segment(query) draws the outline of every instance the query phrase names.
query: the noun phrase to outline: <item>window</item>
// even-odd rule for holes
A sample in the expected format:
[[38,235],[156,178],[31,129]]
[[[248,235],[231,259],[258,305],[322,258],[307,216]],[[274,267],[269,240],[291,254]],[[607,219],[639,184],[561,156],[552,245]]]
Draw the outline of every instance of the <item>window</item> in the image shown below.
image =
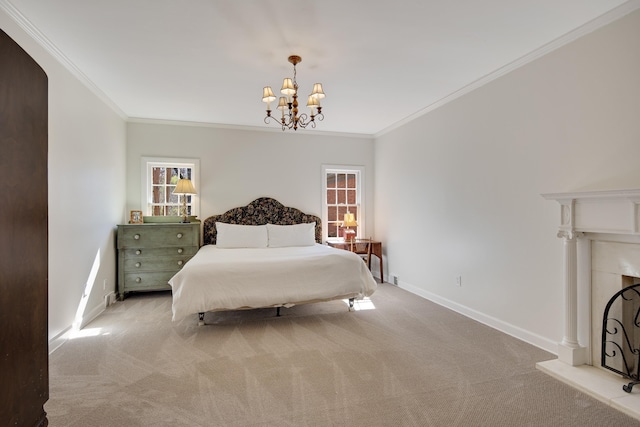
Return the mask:
[[323,166],[323,228],[324,240],[329,239],[342,237],[341,232],[341,225],[346,213],[353,213],[358,224],[356,231],[357,235],[361,235],[365,229],[364,225],[365,217],[364,212],[363,187],[364,167],[358,166]]
[[[179,179],[191,179],[197,192],[199,188],[198,175],[199,159],[171,159],[142,157],[142,176],[141,206],[145,215],[152,216],[181,216],[182,196],[172,194]],[[199,216],[199,199],[197,195],[186,195],[187,215]]]

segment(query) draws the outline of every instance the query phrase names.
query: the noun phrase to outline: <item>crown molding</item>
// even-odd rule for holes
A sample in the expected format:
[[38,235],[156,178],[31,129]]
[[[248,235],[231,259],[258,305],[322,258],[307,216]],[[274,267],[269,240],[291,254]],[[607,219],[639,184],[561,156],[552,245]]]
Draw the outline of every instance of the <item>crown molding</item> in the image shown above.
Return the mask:
[[226,129],[257,132],[275,132],[284,135],[303,135],[328,136],[363,139],[368,139],[373,142],[373,134],[350,133],[344,132],[323,131],[305,129],[298,132],[283,132],[281,128],[273,127],[264,127],[245,125],[236,125],[205,122],[183,121],[177,120],[157,119],[133,117],[129,117],[127,121],[131,123],[149,124],[158,125],[187,126]]
[[402,126],[422,116],[443,106],[448,103],[469,93],[545,55],[629,14],[640,8],[640,0],[629,0],[621,5],[548,43],[520,58],[515,60],[496,70],[478,79],[456,91],[440,99],[418,111],[386,128],[374,134],[375,139]]
[[120,108],[67,57],[39,30],[8,0],[0,0],[0,7],[10,18],[48,53],[102,101],[125,121],[128,117]]

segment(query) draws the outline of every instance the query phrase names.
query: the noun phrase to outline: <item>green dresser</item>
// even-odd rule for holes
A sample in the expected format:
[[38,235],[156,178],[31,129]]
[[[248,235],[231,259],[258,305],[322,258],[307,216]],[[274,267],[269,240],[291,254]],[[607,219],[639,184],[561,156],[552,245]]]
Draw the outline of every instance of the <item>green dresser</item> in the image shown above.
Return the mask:
[[117,237],[118,261],[118,298],[123,301],[125,293],[135,291],[171,290],[168,284],[169,279],[199,250],[200,236],[200,222],[186,224],[176,223],[127,224],[118,226]]

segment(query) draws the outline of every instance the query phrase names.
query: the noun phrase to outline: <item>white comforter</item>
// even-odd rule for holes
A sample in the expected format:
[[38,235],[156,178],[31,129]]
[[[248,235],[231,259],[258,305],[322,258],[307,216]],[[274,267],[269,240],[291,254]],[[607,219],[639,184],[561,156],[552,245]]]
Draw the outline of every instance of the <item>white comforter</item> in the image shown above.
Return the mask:
[[200,312],[295,305],[304,303],[370,296],[375,290],[377,285],[366,265],[359,256],[351,252],[317,244],[313,246],[274,248],[224,249],[211,245],[203,246],[193,258],[186,263],[182,270],[173,276],[169,282],[173,291],[173,321],[178,320],[188,315]]

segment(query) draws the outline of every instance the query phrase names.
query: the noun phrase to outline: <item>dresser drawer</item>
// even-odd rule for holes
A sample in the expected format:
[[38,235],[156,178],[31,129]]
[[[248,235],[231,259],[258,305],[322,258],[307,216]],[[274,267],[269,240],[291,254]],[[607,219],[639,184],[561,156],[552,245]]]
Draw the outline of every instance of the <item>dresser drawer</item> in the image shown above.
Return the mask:
[[175,273],[173,272],[145,272],[140,274],[132,273],[128,273],[124,274],[124,282],[127,291],[137,291],[160,290],[170,290],[171,288],[168,282]]
[[173,256],[182,257],[192,257],[197,251],[199,247],[191,246],[178,246],[176,247],[154,248],[132,248],[121,250],[121,254],[127,259],[151,258],[156,257],[169,257]]
[[198,228],[186,225],[171,225],[147,224],[149,225],[124,226],[119,230],[118,241],[118,249],[134,248],[170,247],[177,246],[193,245],[198,246],[199,242]]
[[170,271],[175,272],[179,271],[182,267],[191,257],[186,256],[166,257],[144,258],[137,258],[133,259],[129,258],[125,258],[123,265],[125,274],[128,273],[138,271]]

